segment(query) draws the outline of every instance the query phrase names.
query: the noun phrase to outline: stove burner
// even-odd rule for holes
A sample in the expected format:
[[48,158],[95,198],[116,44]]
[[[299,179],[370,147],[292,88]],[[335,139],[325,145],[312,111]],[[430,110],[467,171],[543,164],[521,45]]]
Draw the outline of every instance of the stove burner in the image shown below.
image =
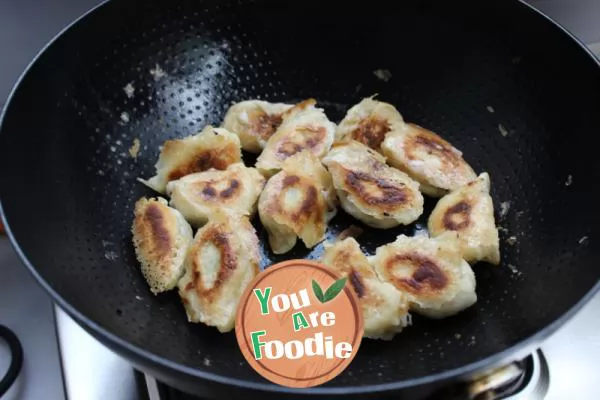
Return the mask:
[[[543,400],[548,392],[550,378],[548,365],[542,351],[539,349],[524,359],[507,365],[496,370],[469,384],[458,384],[447,387],[435,393],[429,400],[443,398],[449,400],[462,400],[466,399],[475,400]],[[147,400],[201,400],[201,397],[184,393],[156,380],[150,376],[136,371],[138,385],[143,386],[139,388],[139,392],[146,394]]]
[[0,324],[0,338],[4,340],[8,345],[11,355],[11,361],[6,373],[0,381],[0,398],[8,391],[15,381],[19,374],[22,366],[23,356],[23,352],[21,344],[16,335],[8,328]]

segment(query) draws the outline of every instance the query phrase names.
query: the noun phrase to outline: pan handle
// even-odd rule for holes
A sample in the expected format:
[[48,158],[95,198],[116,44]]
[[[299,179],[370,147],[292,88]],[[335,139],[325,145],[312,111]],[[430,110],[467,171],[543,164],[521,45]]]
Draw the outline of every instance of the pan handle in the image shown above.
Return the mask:
[[0,338],[4,340],[7,344],[11,353],[11,361],[7,371],[0,381],[0,398],[4,395],[13,384],[18,376],[22,366],[23,356],[23,352],[21,344],[17,337],[12,330],[3,325],[0,325]]

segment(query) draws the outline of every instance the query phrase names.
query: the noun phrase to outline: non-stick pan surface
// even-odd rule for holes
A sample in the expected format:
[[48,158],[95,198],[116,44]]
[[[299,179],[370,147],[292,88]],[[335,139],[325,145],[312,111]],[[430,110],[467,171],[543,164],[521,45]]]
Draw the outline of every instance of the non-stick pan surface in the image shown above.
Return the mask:
[[[333,121],[340,121],[348,107],[377,92],[381,100],[395,104],[406,119],[438,132],[454,144],[478,172],[489,171],[501,234],[502,266],[476,265],[478,303],[456,317],[438,321],[414,317],[414,325],[390,342],[365,340],[350,368],[318,391],[339,390],[364,391],[395,388],[466,373],[506,358],[529,338],[528,347],[561,324],[550,325],[592,292],[600,276],[600,215],[597,211],[598,147],[592,143],[600,125],[600,70],[596,61],[562,29],[519,2],[402,2],[395,11],[385,2],[372,1],[355,6],[314,1],[296,3],[249,1],[124,1],[107,2],[77,22],[50,44],[25,73],[7,105],[0,134],[1,201],[10,233],[30,269],[57,301],[106,344],[170,380],[197,377],[238,385],[277,389],[253,372],[243,359],[232,334],[219,334],[215,329],[188,323],[176,293],[152,296],[140,273],[131,242],[132,205],[139,197],[154,194],[135,179],[151,176],[162,141],[195,133],[208,123],[218,124],[232,102],[255,98],[289,102],[314,96]],[[358,240],[368,254],[400,233],[414,234],[435,202],[431,200],[419,224],[387,231],[368,229]],[[284,258],[317,257],[322,247],[307,252],[301,245],[283,257],[275,257],[265,248],[264,266]],[[357,221],[342,213],[331,223],[332,234]],[[142,143],[137,160],[127,153],[135,137]],[[376,69],[389,69],[392,78],[384,82],[373,74]],[[136,89],[130,100],[123,89],[129,82]],[[149,71],[159,66],[168,75],[158,78]],[[511,207],[503,218],[498,213],[502,201]],[[266,235],[258,221],[254,221],[265,244]],[[504,242],[511,235],[518,239],[512,246]]]

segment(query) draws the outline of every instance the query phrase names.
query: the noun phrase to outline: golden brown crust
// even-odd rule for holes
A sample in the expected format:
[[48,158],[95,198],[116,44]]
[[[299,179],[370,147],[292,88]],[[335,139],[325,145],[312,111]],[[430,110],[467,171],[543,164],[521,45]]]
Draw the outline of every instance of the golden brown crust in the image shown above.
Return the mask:
[[438,203],[429,217],[428,226],[430,234],[435,237],[447,232],[455,232],[460,240],[460,247],[464,259],[471,263],[479,261],[485,261],[496,265],[500,263],[499,240],[498,233],[495,223],[492,198],[489,193],[490,187],[489,175],[483,172],[478,178],[444,196]]
[[149,204],[141,214],[141,218],[136,219],[136,225],[138,225],[139,230],[144,232],[149,240],[150,244],[154,249],[154,254],[159,257],[165,257],[169,255],[172,244],[171,233],[168,226],[174,224],[169,220],[172,219],[169,211],[162,208],[157,204]]
[[[230,165],[240,161],[239,152],[239,146],[234,143],[228,143],[223,146],[216,148],[200,149],[194,156],[187,160],[184,160],[172,169],[167,176],[167,181],[176,180],[191,173],[207,171],[209,169],[224,170]],[[181,145],[175,141],[167,141],[164,146],[164,152],[173,152]]]
[[286,119],[298,113],[306,110],[315,106],[317,102],[314,98],[310,98],[302,101],[296,104],[292,107],[284,112],[282,114],[283,119]]
[[166,185],[170,182],[194,173],[207,171],[212,169],[219,170],[225,170],[230,165],[241,162],[241,148],[238,136],[222,128],[215,128],[207,125],[199,134],[181,139],[165,141],[156,166],[156,175],[147,181],[141,181],[161,193],[165,193]]
[[389,213],[406,206],[414,201],[414,194],[408,187],[383,179],[377,177],[367,173],[359,171],[346,170],[345,175],[345,181],[348,192],[354,194],[358,203],[363,203],[363,206],[374,207],[385,211],[381,213]]
[[167,186],[167,192],[171,197],[170,204],[181,212],[192,225],[200,226],[207,222],[211,214],[218,209],[240,213],[251,217],[256,212],[256,202],[265,184],[265,179],[256,169],[246,167],[241,163],[231,164],[227,169],[222,171],[214,170],[191,174],[176,181],[170,182]]
[[183,272],[183,260],[192,235],[191,229],[178,211],[167,206],[167,201],[161,198],[155,199],[140,198],[136,203],[134,213],[134,221],[132,227],[133,241],[137,257],[141,265],[142,272],[152,291],[158,293],[173,288]]
[[278,145],[275,151],[275,157],[282,161],[304,150],[308,150],[313,151],[313,149],[325,140],[327,135],[327,131],[325,127],[319,126],[306,126],[296,130],[301,136],[290,137],[284,138]]
[[315,107],[316,101],[312,99],[308,99],[293,106],[282,114],[283,121],[274,134],[270,137],[256,163],[256,167],[266,174],[271,175],[280,170],[285,160],[303,151],[309,151],[318,158],[322,158],[332,145],[335,134],[335,124],[328,120],[323,110]]
[[295,204],[293,208],[287,207],[284,201],[277,201],[269,203],[265,210],[270,213],[279,215],[285,214],[291,222],[294,231],[299,232],[302,230],[301,226],[308,224],[312,224],[316,226],[319,231],[323,229],[324,219],[323,212],[324,202],[319,197],[317,188],[310,179],[294,175],[286,175],[281,183],[279,192],[283,197],[288,190],[297,190],[303,193],[302,201]]
[[246,216],[217,211],[206,225],[198,231],[188,251],[185,261],[185,275],[179,282],[179,292],[190,322],[200,322],[216,327],[222,332],[230,331],[233,327],[240,297],[248,284],[259,271],[260,256],[259,249],[259,241],[255,230]]
[[377,248],[376,253],[370,260],[374,266],[380,278],[392,284],[409,298],[411,310],[433,318],[442,318],[456,313],[472,305],[476,300],[475,286],[476,282],[474,274],[468,263],[462,258],[456,233],[448,233],[437,238],[431,238],[423,236],[408,237],[404,235],[397,236],[396,241]]
[[285,161],[280,172],[269,179],[260,197],[258,206],[260,217],[269,234],[269,239],[272,250],[277,254],[282,254],[290,250],[296,244],[296,237],[300,237],[307,247],[311,248],[323,239],[330,216],[329,209],[335,209],[335,195],[329,175],[318,159],[311,152],[304,151],[291,157]]
[[354,140],[345,140],[336,145],[323,160],[331,175],[343,209],[350,214],[364,223],[377,228],[390,228],[398,225],[411,223],[423,213],[423,197],[419,190],[419,185],[404,173],[384,164],[385,158],[378,153],[364,145]]
[[343,277],[347,277],[350,284],[360,301],[365,319],[365,336],[377,338],[390,338],[394,333],[398,332],[408,324],[408,299],[390,284],[382,282],[379,278],[355,239],[347,238],[332,244],[326,243],[324,253],[321,261],[326,265],[336,271]]
[[134,219],[133,232],[136,237],[138,248],[144,254],[146,258],[151,259],[163,270],[169,262],[168,258],[171,256],[171,247],[174,242],[173,236],[176,234],[175,227],[175,219],[166,205],[153,199],[148,200],[143,198],[136,202],[134,214]]
[[425,152],[430,155],[436,155],[442,163],[442,169],[448,169],[458,167],[464,163],[461,154],[457,152],[451,144],[436,134],[415,124],[407,123],[416,133],[410,137],[405,145],[405,150],[409,160],[420,160],[419,152]]
[[283,120],[282,114],[268,114],[265,112],[261,112],[254,120],[251,125],[251,131],[258,137],[265,141],[267,141],[274,133],[281,124]]
[[467,201],[463,200],[455,204],[447,209],[444,213],[442,224],[445,229],[453,231],[458,231],[463,230],[468,227],[471,223],[470,217],[470,213],[472,209],[472,205]]
[[259,100],[247,100],[232,105],[227,112],[224,118],[222,126],[226,129],[238,135],[243,149],[253,153],[260,153],[268,140],[276,131],[283,121],[283,113],[293,106],[289,104],[279,103],[271,103]]
[[391,129],[390,123],[384,119],[374,116],[370,116],[359,123],[358,127],[348,135],[353,139],[364,144],[373,149],[378,149],[385,138],[385,136]]
[[461,152],[455,148],[448,142],[435,133],[412,123],[409,123],[388,133],[381,146],[382,152],[387,158],[389,164],[405,172],[421,184],[421,191],[431,196],[438,197],[443,195],[449,190],[453,190],[467,183],[476,177],[475,173],[464,159]]
[[351,139],[359,142],[374,150],[379,151],[382,143],[389,132],[403,126],[404,122],[402,116],[391,104],[375,100],[373,96],[364,99],[360,102],[349,109],[344,118],[337,127],[336,134],[336,141],[341,141]]
[[[185,287],[184,291],[190,291],[194,290],[198,296],[209,302],[219,295],[223,288],[223,284],[237,267],[237,258],[230,239],[232,232],[223,231],[222,227],[216,226],[208,226],[199,237],[195,238],[195,244],[189,249],[188,256],[191,261],[192,275],[192,279]],[[218,268],[218,272],[213,284],[207,287],[203,284],[202,270],[203,266],[198,255],[202,247],[208,244],[213,246],[219,251],[220,265]]]
[[[422,297],[436,296],[443,292],[447,287],[449,283],[449,279],[443,271],[432,258],[422,255],[417,252],[406,252],[395,256],[387,260],[383,267],[389,271],[390,280],[401,290]],[[412,270],[407,277],[398,278],[393,273],[398,264],[401,264],[403,268]]]

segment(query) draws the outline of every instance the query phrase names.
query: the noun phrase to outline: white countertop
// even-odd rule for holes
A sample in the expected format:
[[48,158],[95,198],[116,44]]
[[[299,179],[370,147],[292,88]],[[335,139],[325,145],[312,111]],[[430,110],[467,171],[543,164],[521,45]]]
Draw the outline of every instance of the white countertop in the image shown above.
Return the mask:
[[[49,297],[37,283],[23,265],[6,237],[1,237],[0,242],[0,266],[1,270],[0,281],[0,323],[13,330],[21,342],[24,352],[23,368],[13,387],[6,394],[1,400],[34,399],[56,400],[64,399],[64,395],[53,314],[53,305]],[[8,348],[4,342],[0,340],[0,375],[3,375],[8,367],[9,355]]]

